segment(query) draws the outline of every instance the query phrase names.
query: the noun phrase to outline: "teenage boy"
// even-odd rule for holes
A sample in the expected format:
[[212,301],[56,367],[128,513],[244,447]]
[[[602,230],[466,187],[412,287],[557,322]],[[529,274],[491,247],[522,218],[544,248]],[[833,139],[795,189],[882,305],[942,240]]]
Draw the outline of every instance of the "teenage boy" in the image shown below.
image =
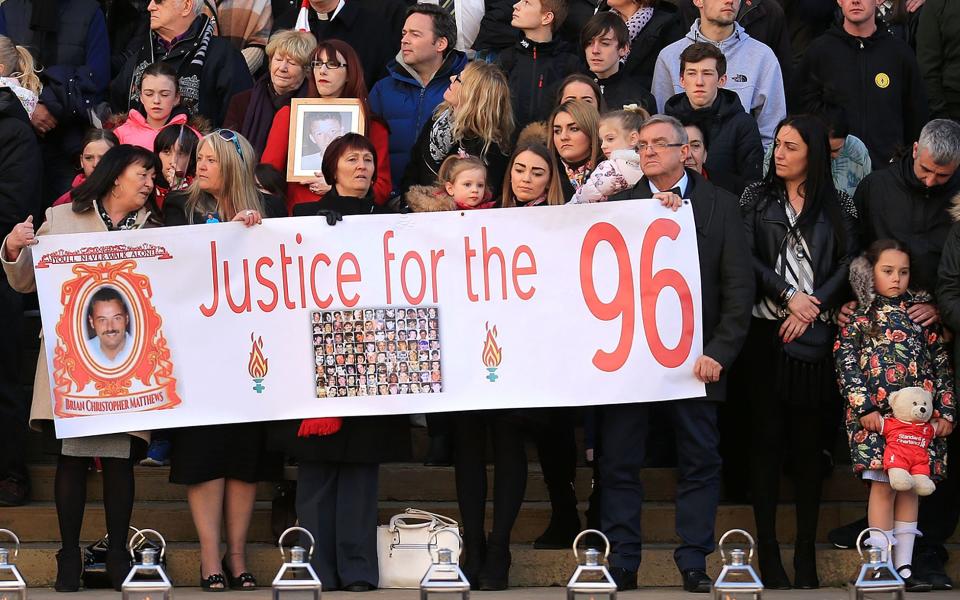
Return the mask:
[[664,112],[686,124],[696,124],[705,132],[710,141],[710,151],[705,164],[709,171],[722,171],[735,176],[740,180],[740,188],[761,178],[762,172],[763,146],[756,121],[746,113],[736,93],[723,88],[727,80],[727,63],[724,55],[715,45],[701,42],[687,47],[680,55],[680,82],[684,92],[671,97],[665,104]]
[[631,76],[624,70],[621,62],[628,54],[630,45],[628,28],[621,17],[613,11],[604,11],[593,16],[585,25],[581,34],[581,46],[584,52],[587,66],[599,86],[608,110],[618,110],[629,104],[640,105],[651,114],[656,114],[656,102],[651,93],[643,85],[639,78]]
[[729,76],[724,87],[737,93],[745,110],[756,118],[765,148],[771,145],[777,124],[786,116],[786,104],[782,72],[776,57],[770,47],[751,37],[735,19],[741,0],[693,0],[701,14],[685,37],[664,48],[659,54],[653,77],[652,92],[656,98],[659,107],[663,108],[667,100],[684,90],[679,81],[679,56],[686,47],[698,42],[707,42],[721,48],[726,58]]
[[520,31],[521,37],[513,47],[505,49],[497,59],[497,63],[507,76],[513,101],[514,117],[518,131],[531,122],[545,119],[543,97],[549,90],[554,89],[552,85],[571,73],[580,72],[580,59],[569,50],[569,46],[563,41],[554,39],[554,35],[564,21],[567,11],[566,0],[519,0],[514,6],[511,22],[512,27]]

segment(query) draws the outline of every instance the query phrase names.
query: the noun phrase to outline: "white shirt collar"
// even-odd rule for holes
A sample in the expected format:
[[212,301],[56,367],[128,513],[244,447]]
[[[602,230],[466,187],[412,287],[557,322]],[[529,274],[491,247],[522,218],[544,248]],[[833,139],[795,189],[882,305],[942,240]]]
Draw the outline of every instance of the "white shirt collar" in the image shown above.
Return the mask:
[[[685,199],[689,180],[686,170],[685,168],[681,177],[674,185],[667,186],[667,190],[671,189],[674,187],[679,187],[681,192],[680,197]],[[657,188],[649,178],[648,180],[648,184],[652,193],[658,193],[662,191]]]
[[[333,20],[339,13],[345,5],[345,0],[340,0],[337,6],[332,13],[321,13],[318,11],[314,11],[317,13],[319,20]],[[329,15],[329,17],[326,16]]]

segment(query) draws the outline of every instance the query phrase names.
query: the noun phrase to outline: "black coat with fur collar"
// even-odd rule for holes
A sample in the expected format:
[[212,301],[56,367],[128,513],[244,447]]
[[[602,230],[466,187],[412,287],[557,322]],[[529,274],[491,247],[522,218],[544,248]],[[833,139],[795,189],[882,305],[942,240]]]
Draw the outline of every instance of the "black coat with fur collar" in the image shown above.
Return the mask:
[[[726,375],[741,349],[749,327],[755,290],[755,279],[736,197],[709,182],[697,173],[686,169],[689,181],[685,197],[691,201],[697,234],[700,269],[703,333],[703,354],[719,362],[723,368],[720,382],[706,384],[706,399],[719,401],[726,398]],[[647,177],[642,177],[634,187],[614,196],[610,200],[650,199],[652,195]]]

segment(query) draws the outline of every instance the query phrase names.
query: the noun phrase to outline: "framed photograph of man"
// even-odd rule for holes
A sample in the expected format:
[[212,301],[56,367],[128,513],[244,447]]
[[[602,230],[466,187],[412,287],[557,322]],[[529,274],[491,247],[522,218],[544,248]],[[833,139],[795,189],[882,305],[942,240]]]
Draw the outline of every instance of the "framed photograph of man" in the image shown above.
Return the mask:
[[287,181],[300,182],[315,178],[321,167],[324,151],[331,141],[349,132],[364,134],[364,125],[365,121],[361,104],[358,99],[335,99],[304,98],[292,100],[287,167]]

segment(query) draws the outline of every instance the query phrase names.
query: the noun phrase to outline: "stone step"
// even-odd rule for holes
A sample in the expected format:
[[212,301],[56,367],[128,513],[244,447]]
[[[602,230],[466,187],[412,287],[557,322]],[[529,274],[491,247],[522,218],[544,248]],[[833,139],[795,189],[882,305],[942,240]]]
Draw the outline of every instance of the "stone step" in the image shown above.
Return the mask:
[[[170,542],[196,542],[197,538],[187,503],[180,502],[139,502],[135,504],[131,522],[134,526],[158,529]],[[60,539],[55,507],[52,502],[40,502],[21,507],[0,509],[0,527],[11,529],[25,542],[53,542]],[[675,543],[679,541],[675,531],[675,507],[673,503],[649,502],[644,505],[642,528],[645,541],[652,543]],[[523,505],[512,533],[512,542],[531,544],[548,526],[551,513],[549,502],[528,502]],[[863,504],[827,502],[822,505],[819,523],[818,540],[825,541],[828,530],[854,520],[865,514]],[[381,501],[379,507],[379,523],[387,523],[393,515],[401,513],[409,506],[447,516],[461,522],[456,502],[424,502],[420,503]],[[721,505],[717,511],[717,535],[736,527],[753,532],[753,512],[749,505]],[[251,541],[271,543],[275,540],[270,523],[270,502],[260,501],[256,503],[248,537]],[[105,526],[103,503],[91,501],[86,506],[81,536],[85,540],[94,540],[103,535]],[[786,543],[794,539],[795,512],[791,505],[781,505],[779,513],[779,538]],[[486,521],[488,528],[492,522],[492,503],[488,503]],[[580,503],[581,519],[587,504]],[[953,539],[960,542],[960,534]]]
[[[574,556],[567,550],[535,550],[527,546],[516,545],[511,548],[512,562],[510,573],[510,586],[517,587],[561,586],[566,584],[575,566]],[[643,551],[640,573],[640,585],[653,587],[680,586],[681,580],[673,561],[673,545],[647,544]],[[27,543],[21,550],[17,564],[31,587],[48,587],[53,584],[56,574],[55,554],[58,548],[57,544]],[[854,551],[820,547],[817,559],[821,584],[826,587],[842,586],[856,575],[859,567],[859,557]],[[176,586],[197,586],[199,577],[199,545],[194,543],[171,543],[168,548],[168,574]],[[281,563],[280,553],[274,545],[253,543],[248,546],[248,568],[257,578],[261,586],[268,586]],[[714,553],[708,559],[708,573],[714,577],[719,573],[720,561],[718,554]],[[946,572],[955,580],[960,579],[960,561],[949,561]],[[792,577],[792,549],[783,548],[783,561],[788,572]],[[948,549],[956,553],[960,548],[953,546]],[[557,598],[564,592],[557,590]],[[105,595],[113,592],[104,591]]]
[[[382,465],[380,471],[379,494],[381,500],[410,501],[456,501],[453,467],[428,467],[413,463],[391,463]],[[185,498],[185,486],[168,483],[169,467],[135,467],[137,501],[179,501]],[[676,498],[676,471],[671,468],[647,468],[641,474],[645,489],[645,497],[651,501],[669,502]],[[866,488],[852,476],[839,469],[824,484],[823,501],[866,501]],[[55,466],[47,463],[30,466],[32,488],[31,499],[35,501],[52,501]],[[539,465],[530,464],[525,497],[526,501],[547,501],[548,496]],[[584,502],[590,496],[592,471],[589,467],[578,467],[575,490],[579,499]],[[88,499],[102,500],[102,480],[99,474],[91,471],[88,481]],[[273,486],[267,482],[258,486],[258,500],[269,500],[273,498]],[[782,488],[782,501],[787,502],[792,499],[792,484],[785,478]],[[296,479],[296,467],[286,467],[285,477],[292,480]],[[489,467],[489,486],[493,489],[492,467]]]

